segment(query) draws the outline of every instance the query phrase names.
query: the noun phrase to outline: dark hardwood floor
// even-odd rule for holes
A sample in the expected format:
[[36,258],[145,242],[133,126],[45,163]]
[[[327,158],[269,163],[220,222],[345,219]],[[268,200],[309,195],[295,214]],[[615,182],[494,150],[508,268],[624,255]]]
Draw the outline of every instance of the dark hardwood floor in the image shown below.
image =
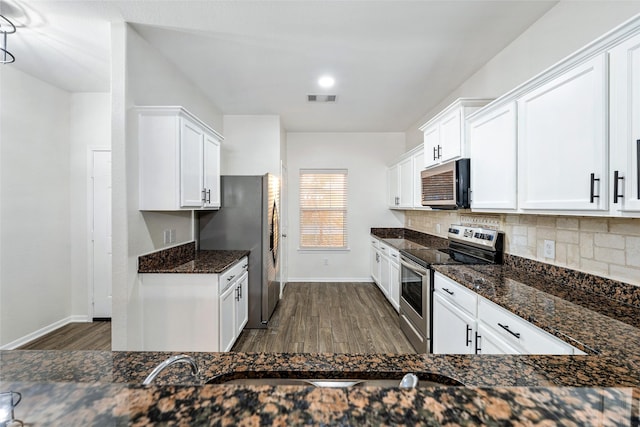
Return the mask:
[[91,323],[72,323],[64,326],[33,341],[18,348],[20,350],[88,350],[111,351],[111,321],[95,321]]
[[269,323],[268,329],[245,329],[231,351],[252,352],[300,352],[311,353],[318,352],[341,353],[416,353],[400,329],[398,315],[374,283],[289,283]]
[[[266,329],[245,329],[231,351],[249,352],[348,353],[416,353],[400,329],[397,312],[393,309],[379,289],[372,283],[289,283]],[[24,350],[111,350],[111,321],[96,321],[92,323],[74,323],[65,326],[18,348]]]

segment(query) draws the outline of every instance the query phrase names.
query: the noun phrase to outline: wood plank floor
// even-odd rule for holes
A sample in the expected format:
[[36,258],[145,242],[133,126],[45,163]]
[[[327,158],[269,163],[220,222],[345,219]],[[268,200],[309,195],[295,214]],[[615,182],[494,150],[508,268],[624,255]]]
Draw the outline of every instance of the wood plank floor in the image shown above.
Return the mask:
[[72,323],[64,326],[33,341],[18,348],[20,350],[86,350],[111,351],[111,322],[107,321],[95,321],[91,323]]
[[268,329],[245,329],[231,351],[248,352],[284,352],[313,353],[318,352],[341,353],[416,353],[400,329],[398,315],[374,283],[289,283],[270,321]]

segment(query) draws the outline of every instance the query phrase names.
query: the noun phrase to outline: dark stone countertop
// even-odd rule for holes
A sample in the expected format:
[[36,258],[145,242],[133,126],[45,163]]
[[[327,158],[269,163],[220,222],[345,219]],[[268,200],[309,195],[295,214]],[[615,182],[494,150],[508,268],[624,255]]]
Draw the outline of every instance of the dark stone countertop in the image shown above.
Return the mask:
[[208,274],[221,273],[238,261],[249,254],[249,250],[201,250],[195,252],[193,259],[177,265],[157,265],[147,268],[139,268],[139,273],[167,273]]

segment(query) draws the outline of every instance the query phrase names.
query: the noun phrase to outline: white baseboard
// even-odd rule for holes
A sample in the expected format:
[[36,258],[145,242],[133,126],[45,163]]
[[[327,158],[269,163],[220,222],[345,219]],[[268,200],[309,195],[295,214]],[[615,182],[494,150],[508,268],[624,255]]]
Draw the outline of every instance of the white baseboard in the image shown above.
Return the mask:
[[71,323],[92,322],[88,315],[73,315],[68,317],[67,317],[26,335],[0,347],[0,350],[13,350],[45,335],[59,328]]
[[361,277],[339,278],[329,278],[325,277],[319,278],[297,278],[293,277],[288,279],[286,283],[299,282],[320,282],[324,283],[328,282],[347,283],[353,282],[354,283],[362,283],[373,282],[373,279],[370,277]]

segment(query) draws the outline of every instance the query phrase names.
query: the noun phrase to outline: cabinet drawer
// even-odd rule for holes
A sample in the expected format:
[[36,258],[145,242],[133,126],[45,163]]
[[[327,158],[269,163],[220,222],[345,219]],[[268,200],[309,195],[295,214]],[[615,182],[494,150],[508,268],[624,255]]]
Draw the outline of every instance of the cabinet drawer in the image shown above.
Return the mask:
[[248,271],[248,258],[244,257],[232,266],[220,274],[219,285],[219,294],[221,294],[232,284],[243,275],[244,272]]
[[573,354],[573,347],[543,330],[528,322],[524,319],[481,297],[478,302],[478,320],[493,330],[495,334],[509,344],[522,349],[524,354]]
[[371,243],[374,248],[379,248],[380,242],[377,238],[373,237],[371,237]]
[[456,305],[475,317],[477,312],[477,304],[478,298],[477,294],[473,292],[451,279],[436,272],[434,280],[434,292]]
[[389,257],[391,261],[392,262],[399,265],[400,256],[398,250],[390,247],[389,250]]
[[379,242],[379,247],[381,254],[387,257],[388,257],[391,249],[388,245],[382,242]]

